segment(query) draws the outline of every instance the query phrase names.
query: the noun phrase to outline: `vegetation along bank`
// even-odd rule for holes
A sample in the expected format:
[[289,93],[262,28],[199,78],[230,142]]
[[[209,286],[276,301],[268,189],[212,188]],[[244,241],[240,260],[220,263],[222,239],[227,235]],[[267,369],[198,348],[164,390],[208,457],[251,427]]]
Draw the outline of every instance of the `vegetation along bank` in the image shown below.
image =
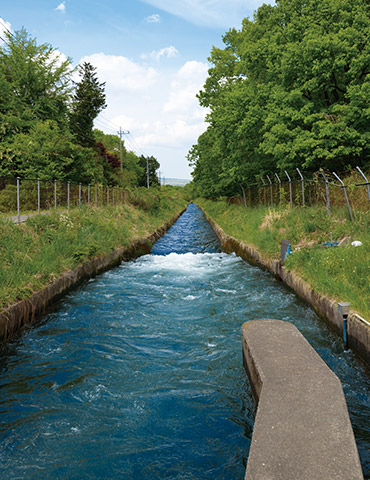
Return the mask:
[[[276,208],[261,206],[257,208],[246,208],[242,205],[230,204],[223,200],[215,201],[199,199],[196,202],[221,229],[236,240],[251,247],[256,253],[257,263],[267,266],[273,272],[277,273],[282,237],[291,241],[292,254],[288,255],[284,263],[285,278],[291,272],[308,284],[313,292],[332,299],[330,308],[337,314],[337,302],[349,302],[351,309],[368,322],[370,318],[370,308],[368,291],[369,281],[369,249],[370,243],[369,216],[365,213],[357,215],[355,221],[351,222],[340,216],[328,216],[325,208],[313,207],[305,209],[284,207]],[[333,247],[325,246],[325,243],[330,243],[330,231],[332,240],[343,241],[342,245]],[[370,329],[364,322],[366,337],[370,336]],[[363,244],[357,247],[351,244],[356,240]],[[338,329],[341,330],[341,324],[337,324]]]
[[[143,189],[130,195],[130,202],[123,205],[100,208],[86,207],[72,209],[69,214],[65,213],[35,216],[28,219],[25,224],[18,225],[0,218],[1,235],[0,240],[0,302],[1,336],[7,338],[23,323],[21,317],[34,317],[35,310],[33,303],[38,303],[38,313],[58,297],[83,279],[105,269],[126,257],[148,252],[152,244],[187,205],[180,190],[173,187],[167,187],[161,190],[155,189]],[[18,325],[10,324],[12,306],[17,305],[16,314]],[[55,291],[46,289],[62,278],[62,282]],[[41,296],[37,297],[36,292],[45,292]]]

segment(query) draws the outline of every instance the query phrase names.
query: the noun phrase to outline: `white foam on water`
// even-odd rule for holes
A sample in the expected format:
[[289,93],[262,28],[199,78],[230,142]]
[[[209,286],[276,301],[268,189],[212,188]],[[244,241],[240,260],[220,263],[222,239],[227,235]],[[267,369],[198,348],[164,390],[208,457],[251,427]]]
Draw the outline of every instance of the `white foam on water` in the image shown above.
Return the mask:
[[[159,275],[170,272],[182,275],[207,275],[212,272],[224,269],[226,265],[233,264],[241,261],[238,257],[222,253],[187,253],[183,254],[171,253],[165,256],[155,255],[147,255],[129,264],[129,268],[133,269],[141,273],[149,273],[153,275]],[[120,267],[125,268],[124,264]]]

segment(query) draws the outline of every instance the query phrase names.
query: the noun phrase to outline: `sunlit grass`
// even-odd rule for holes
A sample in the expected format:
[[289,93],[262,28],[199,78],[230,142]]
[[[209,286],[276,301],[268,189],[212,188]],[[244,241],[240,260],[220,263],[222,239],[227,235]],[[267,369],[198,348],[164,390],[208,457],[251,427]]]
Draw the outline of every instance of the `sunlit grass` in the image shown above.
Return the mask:
[[[291,241],[293,253],[285,261],[286,267],[295,271],[315,289],[340,301],[349,301],[353,309],[370,320],[369,288],[370,282],[369,266],[370,236],[369,215],[364,212],[355,212],[355,221],[349,221],[343,212],[339,210],[329,218],[326,209],[317,207],[272,209],[268,207],[248,208],[238,205],[230,205],[222,201],[214,202],[202,199],[196,201],[226,233],[257,248],[261,253],[271,258],[279,258],[282,237]],[[323,244],[333,241],[337,242],[348,237],[347,242],[342,246],[328,247]],[[350,244],[354,240],[362,241],[362,246],[356,248]]]
[[141,206],[126,205],[97,208],[89,208],[85,207],[72,209],[69,213],[53,213],[46,215],[32,217],[20,226],[4,220],[0,220],[0,308],[28,296],[52,281],[62,273],[96,256],[108,253],[116,248],[128,246],[133,241],[151,234],[187,205],[180,192],[172,191],[165,193],[143,192]]

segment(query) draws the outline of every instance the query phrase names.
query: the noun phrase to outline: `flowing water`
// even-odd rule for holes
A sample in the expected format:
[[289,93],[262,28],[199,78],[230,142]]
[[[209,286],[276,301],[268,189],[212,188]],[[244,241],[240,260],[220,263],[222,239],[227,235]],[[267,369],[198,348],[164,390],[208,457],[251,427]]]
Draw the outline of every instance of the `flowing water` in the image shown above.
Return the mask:
[[267,273],[246,263],[236,256],[221,253],[218,242],[200,210],[191,204],[184,215],[154,247],[152,254],[127,263],[92,280],[72,293],[35,327],[30,329],[9,345],[0,360],[0,478],[13,479],[243,479],[255,414],[255,405],[242,363],[241,344],[241,325],[249,319],[276,318],[294,323],[342,381],[347,400],[365,475],[370,477],[369,452],[370,421],[368,416],[370,381],[364,367],[351,352],[344,352],[342,343],[311,310]]

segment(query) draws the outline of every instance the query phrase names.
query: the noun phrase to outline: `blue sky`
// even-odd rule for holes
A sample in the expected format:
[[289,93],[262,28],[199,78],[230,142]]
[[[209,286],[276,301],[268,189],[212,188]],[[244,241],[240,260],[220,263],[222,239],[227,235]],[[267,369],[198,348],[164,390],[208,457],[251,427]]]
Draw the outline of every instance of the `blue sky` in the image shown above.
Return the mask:
[[74,67],[82,61],[88,61],[96,67],[99,79],[106,82],[107,107],[97,119],[95,126],[108,133],[115,133],[121,128],[131,133],[125,136],[125,146],[138,154],[153,155],[160,161],[162,177],[191,178],[186,154],[206,127],[204,122],[205,110],[200,107],[195,95],[203,86],[209,66],[207,59],[213,45],[222,47],[222,36],[232,27],[240,28],[243,17],[252,18],[254,10],[267,1],[257,0],[103,0],[1,0],[0,20],[13,31],[24,27],[40,43],[49,43],[63,55],[72,58]]

